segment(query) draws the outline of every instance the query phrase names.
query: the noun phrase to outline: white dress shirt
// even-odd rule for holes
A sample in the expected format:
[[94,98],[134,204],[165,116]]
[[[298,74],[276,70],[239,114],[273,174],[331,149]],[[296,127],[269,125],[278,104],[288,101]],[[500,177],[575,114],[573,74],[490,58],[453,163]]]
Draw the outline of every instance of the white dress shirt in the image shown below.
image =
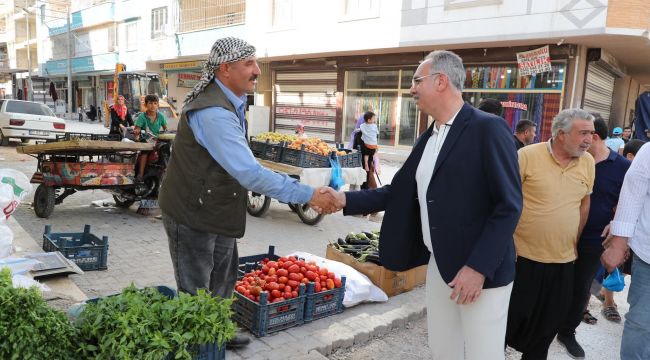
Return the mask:
[[629,238],[628,244],[637,256],[647,263],[650,263],[650,145],[646,144],[639,150],[626,174],[621,190],[618,204],[615,216],[611,226],[611,234]]
[[433,255],[428,217],[427,192],[433,173],[438,156],[446,138],[457,115],[460,109],[449,121],[438,128],[434,126],[432,135],[428,140],[424,151],[416,171],[416,176],[417,190],[419,202],[423,239],[426,247]]

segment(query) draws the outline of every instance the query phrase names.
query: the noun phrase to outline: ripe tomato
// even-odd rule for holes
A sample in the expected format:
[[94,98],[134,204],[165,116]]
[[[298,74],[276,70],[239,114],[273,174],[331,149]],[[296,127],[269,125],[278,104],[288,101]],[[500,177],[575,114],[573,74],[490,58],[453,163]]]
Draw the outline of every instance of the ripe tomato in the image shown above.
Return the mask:
[[293,289],[299,288],[298,287],[300,283],[297,281],[293,280],[289,280],[287,283],[287,285],[291,287]]
[[263,263],[267,263],[271,260],[268,258],[264,258],[263,261]]
[[327,281],[327,276],[325,275],[321,275],[320,274],[319,278],[323,283],[326,279]]
[[300,272],[304,274],[308,271],[306,267],[305,266],[301,266],[300,268]]
[[289,269],[293,264],[293,262],[291,261],[286,261],[285,263],[284,261],[283,268],[285,269]]
[[280,277],[283,276],[288,276],[288,270],[284,269],[279,269],[276,271],[276,275]]
[[320,292],[321,290],[321,286],[320,282],[315,282],[314,285],[314,291],[316,292]]
[[308,280],[313,281],[317,279],[318,277],[318,276],[315,272],[311,271],[307,271],[305,275]]
[[303,278],[300,282],[304,284],[308,284],[310,282],[308,278],[304,277],[306,278]]
[[298,260],[294,262],[298,265],[298,266],[303,267],[306,265],[304,260]]
[[[297,265],[293,264],[287,268],[290,274],[291,273],[296,273],[300,272],[300,267]],[[285,264],[286,266],[286,263]]]
[[281,257],[280,256],[279,261],[286,262],[288,260],[287,257]]
[[278,266],[277,262],[274,261],[270,261],[265,264],[270,268],[276,268],[276,270]]
[[283,291],[286,286],[285,283],[278,283],[278,290]]
[[292,290],[291,296],[292,294],[292,298],[294,298],[298,297],[298,292],[294,290],[293,292]]
[[274,298],[279,298],[283,295],[282,294],[279,290],[275,289],[277,290],[272,290],[271,295]]
[[245,290],[244,286],[240,286],[242,285],[236,287],[236,291],[242,294],[246,291]]
[[267,273],[270,276],[272,276],[276,274],[276,268],[272,267],[270,268],[269,269]]
[[297,259],[295,256],[289,256],[288,259],[289,260],[294,262],[298,260]]
[[255,296],[259,296],[260,292],[261,294],[262,288],[259,286],[253,286],[250,291],[251,295]]
[[292,287],[288,285],[286,285],[284,289],[285,292],[290,292],[292,291]]
[[328,272],[327,276],[329,279],[333,279],[337,277],[336,276],[333,272]]
[[342,286],[342,282],[341,279],[337,278],[336,279],[335,277],[334,282],[336,288],[340,288]]
[[290,280],[299,281],[301,280],[301,276],[300,278],[299,273],[289,273],[289,278]]
[[261,270],[262,270],[263,275],[264,274],[267,274],[269,271],[269,267],[265,265],[264,265]]
[[334,289],[335,287],[334,281],[331,279],[327,279],[326,282],[326,286],[328,290]]

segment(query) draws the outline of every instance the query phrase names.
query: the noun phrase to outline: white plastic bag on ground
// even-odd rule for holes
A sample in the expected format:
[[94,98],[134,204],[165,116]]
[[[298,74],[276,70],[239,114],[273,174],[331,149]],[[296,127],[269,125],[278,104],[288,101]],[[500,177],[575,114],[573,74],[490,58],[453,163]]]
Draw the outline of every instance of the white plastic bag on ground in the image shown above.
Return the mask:
[[371,282],[368,277],[349,266],[340,262],[323,258],[306,252],[293,252],[292,255],[298,258],[306,259],[304,261],[314,261],[320,267],[324,267],[338,276],[336,277],[346,276],[346,288],[343,303],[344,307],[351,307],[362,302],[384,302],[389,299],[385,292]]
[[0,208],[2,212],[0,215],[0,259],[7,257],[12,253],[13,234],[6,224],[6,219],[16,210],[18,206],[26,197],[31,192],[32,187],[27,177],[22,173],[13,169],[0,169]]
[[35,286],[42,292],[52,291],[48,286],[37,281],[27,276],[23,275],[12,275],[12,284],[14,288],[29,288]]

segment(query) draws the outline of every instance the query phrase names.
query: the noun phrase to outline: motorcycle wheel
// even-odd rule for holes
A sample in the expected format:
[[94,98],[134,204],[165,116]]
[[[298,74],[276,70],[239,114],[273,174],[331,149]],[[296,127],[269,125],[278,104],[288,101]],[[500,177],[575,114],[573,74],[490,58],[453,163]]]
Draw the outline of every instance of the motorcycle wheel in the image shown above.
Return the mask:
[[296,212],[302,222],[308,225],[315,225],[319,223],[323,219],[324,215],[318,213],[307,204],[296,204]]
[[270,207],[271,199],[270,197],[261,194],[250,192],[248,192],[247,201],[247,211],[251,216],[260,217],[266,213]]
[[124,208],[128,208],[133,204],[135,203],[135,200],[131,200],[123,197],[119,195],[113,195],[113,198],[117,207]]

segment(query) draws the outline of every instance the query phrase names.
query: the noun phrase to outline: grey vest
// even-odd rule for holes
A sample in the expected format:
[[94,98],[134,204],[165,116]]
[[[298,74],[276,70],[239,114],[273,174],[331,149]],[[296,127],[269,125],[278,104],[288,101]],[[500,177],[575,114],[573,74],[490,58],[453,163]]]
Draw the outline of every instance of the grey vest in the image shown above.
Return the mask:
[[159,205],[163,212],[177,222],[198,231],[216,234],[240,239],[245,233],[247,192],[220,164],[216,162],[205,148],[198,144],[187,121],[187,112],[210,107],[221,107],[236,114],[236,110],[218,85],[213,80],[196,99],[183,108],[172,150],[171,158],[159,193]]

